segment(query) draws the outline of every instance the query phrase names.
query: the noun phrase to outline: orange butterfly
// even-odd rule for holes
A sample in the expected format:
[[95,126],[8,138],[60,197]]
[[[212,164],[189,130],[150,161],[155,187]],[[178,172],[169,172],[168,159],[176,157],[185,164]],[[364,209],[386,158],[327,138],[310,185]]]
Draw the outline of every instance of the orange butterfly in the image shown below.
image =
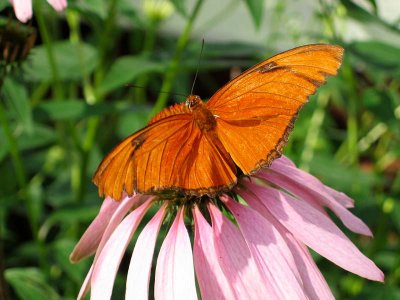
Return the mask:
[[121,199],[123,191],[130,195],[135,191],[142,193],[154,193],[169,190],[180,192],[187,195],[214,195],[230,189],[236,184],[239,170],[246,175],[252,174],[261,168],[269,166],[274,159],[280,157],[299,111],[316,88],[324,83],[327,76],[336,74],[342,60],[343,50],[340,46],[318,44],[299,47],[279,54],[256,65],[229,82],[215,93],[207,103],[203,103],[199,96],[189,95],[184,103],[174,105],[166,109],[154,117],[145,128],[129,136],[112,150],[100,164],[93,178],[93,182],[98,186],[100,196],[107,195],[116,200]]

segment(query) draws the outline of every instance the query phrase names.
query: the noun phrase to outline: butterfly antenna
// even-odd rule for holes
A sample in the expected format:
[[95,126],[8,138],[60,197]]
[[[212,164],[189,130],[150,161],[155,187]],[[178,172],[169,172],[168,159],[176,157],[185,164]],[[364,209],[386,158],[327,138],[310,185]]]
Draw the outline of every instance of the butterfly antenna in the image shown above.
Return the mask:
[[198,73],[200,63],[202,54],[203,53],[204,45],[204,37],[202,40],[202,44],[200,53],[197,66],[195,75],[191,90],[190,94],[192,95],[193,93],[194,88],[196,81]]
[[[158,93],[163,93],[177,96],[181,96],[186,98],[186,95],[178,93],[162,91],[158,91]],[[129,84],[125,84],[125,87],[129,87],[143,89],[147,90],[147,88],[142,86],[140,86],[133,84],[127,83]]]

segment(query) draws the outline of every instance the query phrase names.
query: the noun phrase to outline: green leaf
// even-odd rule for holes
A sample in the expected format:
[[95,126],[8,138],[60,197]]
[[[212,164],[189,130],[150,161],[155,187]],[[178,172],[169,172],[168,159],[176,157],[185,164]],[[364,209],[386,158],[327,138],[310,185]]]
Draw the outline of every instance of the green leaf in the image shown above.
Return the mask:
[[251,15],[254,23],[257,28],[259,28],[260,25],[262,20],[263,12],[264,0],[245,0]]
[[8,77],[4,81],[3,92],[9,109],[13,116],[20,121],[24,128],[27,133],[32,133],[32,115],[28,95],[25,87]]
[[90,105],[82,100],[74,99],[69,100],[51,100],[47,102],[43,102],[34,108],[33,113],[35,120],[40,121],[53,121],[80,120],[92,116],[111,114],[117,112],[123,112],[130,108],[131,104],[124,101],[106,102]]
[[21,300],[57,300],[62,299],[51,286],[47,284],[44,276],[40,270],[35,268],[13,268],[5,270],[5,277],[8,282],[14,289],[17,294]]
[[137,76],[152,72],[163,72],[166,67],[166,63],[162,62],[155,62],[145,57],[126,56],[120,58],[114,63],[109,71],[106,75],[100,87],[99,92],[103,94],[107,93],[115,89],[123,86],[124,84],[131,83]]
[[85,263],[73,264],[69,261],[69,257],[77,241],[68,240],[64,239],[56,240],[52,247],[52,252],[55,257],[57,263],[57,267],[59,267],[78,285],[82,285],[82,279],[84,278],[89,266],[90,260],[86,260]]
[[124,138],[129,135],[145,126],[149,118],[149,114],[151,110],[151,106],[143,106],[141,110],[134,111],[132,112],[128,112],[120,117],[118,126],[117,131],[117,133],[120,138]]
[[395,109],[394,103],[391,98],[391,95],[386,91],[382,91],[371,88],[366,88],[363,92],[362,96],[363,102],[368,109],[381,121],[385,123],[391,123],[398,124],[394,113]]
[[100,0],[87,0],[83,1],[72,1],[72,3],[68,3],[68,7],[69,9],[74,8],[83,13],[84,14],[91,14],[96,16],[103,20],[106,19],[107,15],[108,1]]
[[[97,52],[95,48],[90,45],[82,43],[78,44],[73,44],[65,41],[52,44],[59,78],[61,80],[65,80],[78,81],[82,79],[84,74],[89,74],[93,71],[97,64]],[[32,49],[27,61],[24,62],[23,67],[25,79],[31,81],[54,81],[54,75],[52,71],[47,52],[44,46],[40,46]]]
[[397,33],[399,33],[400,32],[400,28],[395,24],[391,24],[386,21],[385,20],[380,18],[376,15],[371,13],[353,1],[349,0],[340,0],[341,4],[345,7],[350,18],[353,18],[365,24],[366,23],[373,23],[381,25],[388,29],[389,29]]
[[367,62],[386,69],[400,69],[400,59],[399,61],[400,53],[400,48],[378,41],[358,41],[360,42],[355,42],[350,45],[350,49],[355,53],[362,58]]
[[182,15],[186,17],[187,15],[186,7],[185,5],[186,1],[184,0],[170,0],[173,4],[176,10]]
[[56,136],[54,131],[48,127],[39,124],[35,124],[34,129],[31,135],[24,133],[22,135],[18,136],[18,145],[21,150],[33,149],[39,147],[52,143],[56,140]]

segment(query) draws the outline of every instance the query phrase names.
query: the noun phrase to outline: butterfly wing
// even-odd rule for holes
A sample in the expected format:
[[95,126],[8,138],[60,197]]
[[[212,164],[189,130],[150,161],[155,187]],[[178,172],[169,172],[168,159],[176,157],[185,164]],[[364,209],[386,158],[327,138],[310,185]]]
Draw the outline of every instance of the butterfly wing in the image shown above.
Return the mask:
[[236,180],[236,168],[232,160],[214,133],[201,132],[194,122],[192,114],[186,109],[185,105],[181,104],[162,112],[151,121],[148,126],[128,137],[113,149],[104,159],[99,166],[93,178],[94,183],[98,186],[100,196],[107,195],[117,200],[121,199],[123,190],[130,195],[135,191],[143,193],[165,190],[177,190],[194,194],[202,194],[211,193],[234,184]]
[[330,45],[319,44],[299,47],[279,54],[256,65],[228,83],[214,94],[206,104],[207,108],[216,116],[218,137],[235,162],[245,174],[251,174],[263,166],[268,165],[281,154],[283,146],[287,143],[288,135],[292,129],[299,110],[307,101],[309,96],[314,93],[319,86],[325,83],[327,76],[335,75],[341,63],[343,47]]

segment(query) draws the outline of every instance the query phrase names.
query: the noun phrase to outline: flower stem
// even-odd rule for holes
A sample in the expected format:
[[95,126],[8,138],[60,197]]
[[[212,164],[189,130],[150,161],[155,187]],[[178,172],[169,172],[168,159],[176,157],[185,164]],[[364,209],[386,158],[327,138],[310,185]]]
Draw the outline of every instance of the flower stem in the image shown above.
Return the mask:
[[0,102],[0,124],[2,127],[6,138],[8,143],[9,151],[14,168],[18,184],[21,190],[21,197],[25,203],[28,213],[28,219],[33,238],[37,241],[38,235],[38,223],[36,218],[33,204],[29,195],[28,186],[28,181],[26,177],[25,169],[24,169],[20,152],[18,148],[17,142],[13,134],[8,122],[5,110],[2,104]]
[[160,93],[158,98],[150,114],[150,118],[151,117],[162,110],[165,106],[167,101],[168,93],[171,91],[173,79],[174,79],[178,70],[180,60],[184,49],[188,41],[193,25],[194,21],[197,16],[201,6],[203,0],[197,0],[197,1],[190,17],[182,34],[178,40],[176,49],[173,58],[171,62],[164,78],[163,83],[160,89],[164,93]]
[[[84,81],[84,87],[85,99],[88,104],[94,104],[103,100],[102,98],[96,90],[100,85],[104,77],[106,67],[105,65],[107,52],[109,45],[109,38],[112,34],[115,18],[118,0],[113,0],[109,2],[108,12],[108,17],[105,23],[105,27],[102,31],[101,37],[98,48],[99,66],[96,71],[94,77],[94,88],[90,83],[88,79]],[[86,135],[83,140],[81,148],[81,163],[79,169],[79,179],[77,190],[77,202],[82,202],[83,199],[86,192],[86,188],[87,180],[86,175],[90,157],[90,153],[94,143],[98,127],[100,123],[100,119],[97,115],[89,118],[87,125]],[[74,38],[80,38],[79,31],[75,30],[74,33]],[[86,74],[84,74],[85,79]]]
[[63,89],[60,81],[58,68],[55,57],[52,43],[48,29],[46,25],[45,20],[43,14],[41,10],[41,5],[34,1],[35,7],[34,5],[36,19],[38,23],[40,34],[43,40],[47,54],[48,59],[51,70],[54,83],[54,89],[56,98],[61,99],[63,94]]
[[325,110],[328,103],[330,94],[326,92],[321,92],[318,97],[317,102],[317,108],[314,112],[312,116],[305,140],[303,150],[301,154],[300,163],[300,168],[306,171],[308,171],[310,167],[310,163],[312,160],[314,155],[314,151],[316,147],[319,133],[325,116]]

